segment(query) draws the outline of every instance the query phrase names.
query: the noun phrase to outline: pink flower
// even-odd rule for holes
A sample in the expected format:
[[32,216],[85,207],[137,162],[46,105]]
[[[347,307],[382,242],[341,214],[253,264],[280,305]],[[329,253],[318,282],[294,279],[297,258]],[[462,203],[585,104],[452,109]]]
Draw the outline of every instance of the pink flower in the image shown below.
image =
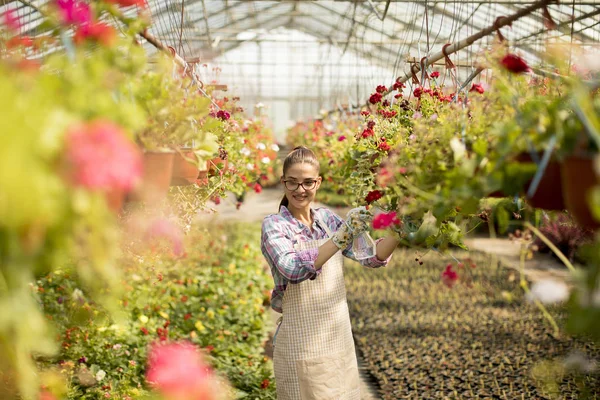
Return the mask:
[[527,64],[522,58],[514,54],[509,53],[501,60],[501,64],[508,70],[513,73],[522,73],[531,71],[530,67]]
[[116,189],[130,191],[142,174],[142,160],[140,152],[132,142],[127,139],[122,128],[110,121],[99,120],[72,126],[67,133],[66,158],[71,170],[73,184],[91,189],[107,190]]
[[401,221],[399,220],[395,211],[388,213],[381,213],[377,215],[373,218],[372,225],[374,229],[379,230],[385,229],[393,225],[400,225]]
[[164,218],[156,218],[150,225],[150,226],[146,232],[146,240],[152,242],[163,240],[167,240],[170,243],[174,256],[180,256],[184,254],[183,241],[183,234],[180,228],[168,219]]
[[82,1],[72,0],[55,0],[56,5],[58,6],[60,15],[63,23],[66,25],[74,24],[79,25],[86,25],[91,23],[92,19],[91,9],[88,4]]
[[9,9],[5,11],[3,15],[4,19],[4,23],[8,29],[15,32],[19,32],[21,27],[21,24],[18,16],[14,10],[10,9]]
[[470,92],[471,92],[475,91],[481,94],[482,94],[486,91],[485,90],[482,85],[483,84],[478,83],[474,83],[469,91]]
[[447,264],[446,268],[442,274],[441,273],[441,278],[443,283],[450,288],[455,284],[458,279],[458,274],[451,268],[453,268],[452,264]]
[[140,7],[145,8],[147,5],[146,0],[104,0],[109,3],[113,3],[117,4],[121,7],[139,6]]
[[431,73],[430,77],[433,78],[438,78],[440,75],[441,74],[437,71],[435,71]]
[[262,186],[258,183],[256,183],[253,188],[256,193],[261,193],[262,191]]
[[206,364],[197,348],[192,344],[186,341],[166,344],[154,343],[150,349],[148,359],[147,381],[166,398],[174,399],[207,400],[214,398],[210,381],[213,375],[211,368]]
[[346,138],[346,136],[342,135],[338,137],[338,141],[340,141],[340,142],[345,140]]
[[382,99],[382,95],[379,93],[375,93],[370,96],[369,101],[371,104],[375,104],[379,103]]

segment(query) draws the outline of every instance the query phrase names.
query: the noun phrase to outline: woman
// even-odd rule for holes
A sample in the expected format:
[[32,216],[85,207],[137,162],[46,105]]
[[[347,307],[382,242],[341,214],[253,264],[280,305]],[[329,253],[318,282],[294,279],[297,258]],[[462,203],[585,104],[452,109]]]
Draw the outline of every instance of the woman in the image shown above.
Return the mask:
[[[269,215],[264,219],[262,227],[261,249],[271,269],[275,285],[270,303],[275,311],[282,313],[274,340],[274,366],[278,400],[298,400],[360,399],[359,378],[343,276],[343,256],[356,260],[351,248],[353,239],[368,230],[373,215],[362,207],[349,211],[346,222],[327,208],[312,209],[310,206],[323,179],[319,175],[319,163],[312,151],[305,147],[296,147],[284,160],[282,181],[286,190],[278,214]],[[385,266],[398,243],[392,236],[377,242],[374,256],[360,261],[363,266],[373,268]]]

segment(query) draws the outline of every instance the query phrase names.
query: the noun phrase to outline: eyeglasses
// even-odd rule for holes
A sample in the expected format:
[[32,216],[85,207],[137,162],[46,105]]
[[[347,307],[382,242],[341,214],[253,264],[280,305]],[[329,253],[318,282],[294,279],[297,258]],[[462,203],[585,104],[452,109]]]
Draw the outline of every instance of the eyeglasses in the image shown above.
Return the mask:
[[312,180],[306,181],[302,183],[298,183],[294,181],[287,180],[283,180],[284,184],[287,189],[291,191],[296,191],[301,185],[306,191],[311,190],[315,188],[317,181],[318,180]]

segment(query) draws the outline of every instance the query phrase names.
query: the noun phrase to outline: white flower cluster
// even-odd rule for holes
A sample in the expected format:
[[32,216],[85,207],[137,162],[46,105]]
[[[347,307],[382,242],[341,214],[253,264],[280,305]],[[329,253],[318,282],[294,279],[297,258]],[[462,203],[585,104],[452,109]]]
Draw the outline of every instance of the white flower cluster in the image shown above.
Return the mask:
[[528,293],[527,298],[530,301],[538,300],[542,303],[547,304],[552,304],[562,302],[568,299],[569,295],[569,290],[566,284],[552,279],[543,279],[534,283],[531,288],[530,293]]

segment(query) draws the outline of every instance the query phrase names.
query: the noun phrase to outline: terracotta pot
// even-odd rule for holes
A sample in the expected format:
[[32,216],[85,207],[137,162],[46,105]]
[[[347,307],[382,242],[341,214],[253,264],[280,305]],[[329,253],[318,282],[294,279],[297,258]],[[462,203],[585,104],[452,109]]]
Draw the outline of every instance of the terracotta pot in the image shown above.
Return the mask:
[[222,160],[222,159],[218,157],[212,159],[208,161],[207,162],[208,175],[210,176],[214,176],[218,174],[222,174],[227,168],[228,164],[228,160]]
[[124,203],[126,194],[124,190],[117,189],[113,188],[105,192],[105,198],[108,208],[117,214],[121,211]]
[[[531,198],[527,197],[527,192],[533,179],[527,182],[524,188],[524,194],[529,204],[533,207],[548,210],[563,210],[566,208],[563,195],[561,176],[561,164],[557,161],[551,158],[547,165],[543,175],[534,194]],[[521,162],[533,162],[529,153],[520,153],[516,159]],[[540,159],[544,154],[539,154]]]
[[593,157],[570,156],[565,159],[562,165],[561,172],[563,191],[566,207],[578,224],[583,227],[593,229],[600,227],[600,221],[597,221],[592,215],[588,203],[591,189],[600,182],[593,168]]
[[135,201],[141,201],[151,203],[155,203],[165,198],[169,189],[173,168],[173,162],[175,153],[171,152],[145,152],[143,156],[143,172],[141,184],[131,193],[131,199]]
[[195,153],[191,151],[187,152],[183,152],[182,154],[176,153],[174,155],[172,175],[170,184],[173,186],[180,186],[194,184],[198,176],[198,169],[197,165],[187,160],[196,158]]

